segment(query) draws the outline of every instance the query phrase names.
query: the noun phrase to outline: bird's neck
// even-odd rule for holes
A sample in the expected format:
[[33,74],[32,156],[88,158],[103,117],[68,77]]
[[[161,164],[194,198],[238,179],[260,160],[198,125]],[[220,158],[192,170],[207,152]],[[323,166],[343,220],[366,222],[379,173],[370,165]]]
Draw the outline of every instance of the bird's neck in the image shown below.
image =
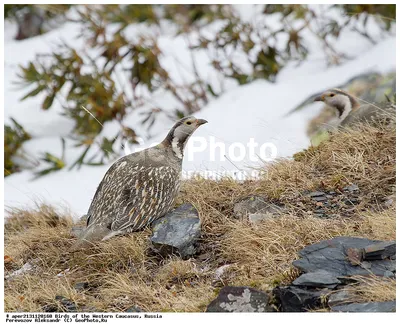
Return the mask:
[[343,96],[343,100],[342,103],[338,104],[336,107],[338,111],[338,121],[341,122],[353,111],[360,107],[359,103],[355,100],[355,98],[350,95],[345,95],[347,96]]
[[339,113],[339,117],[340,121],[344,120],[349,114],[352,111],[352,107],[350,101],[348,102],[346,102],[343,107],[340,108]]
[[184,149],[186,145],[186,143],[188,139],[187,137],[183,138],[179,138],[178,136],[174,136],[173,132],[170,132],[167,136],[160,144],[160,146],[164,148],[168,148],[172,150],[173,155],[177,158],[181,160],[183,159]]

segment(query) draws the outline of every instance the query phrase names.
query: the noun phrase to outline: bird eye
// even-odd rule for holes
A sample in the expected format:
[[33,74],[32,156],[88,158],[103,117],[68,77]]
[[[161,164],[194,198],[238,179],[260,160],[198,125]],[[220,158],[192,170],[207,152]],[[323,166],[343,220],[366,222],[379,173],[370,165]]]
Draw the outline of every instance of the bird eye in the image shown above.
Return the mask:
[[330,96],[328,97],[332,97],[336,94],[332,93],[328,95]]
[[186,123],[187,125],[191,125],[193,123],[191,121],[187,121]]

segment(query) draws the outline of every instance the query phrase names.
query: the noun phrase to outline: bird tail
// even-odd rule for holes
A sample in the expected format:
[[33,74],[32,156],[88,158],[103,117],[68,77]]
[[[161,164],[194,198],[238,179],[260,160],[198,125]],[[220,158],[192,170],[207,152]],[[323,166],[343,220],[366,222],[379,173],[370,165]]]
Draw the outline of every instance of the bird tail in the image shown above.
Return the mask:
[[90,225],[85,229],[79,237],[77,241],[71,247],[70,251],[72,252],[87,248],[91,246],[96,242],[100,241],[105,237],[111,233],[111,230],[106,227],[102,225]]

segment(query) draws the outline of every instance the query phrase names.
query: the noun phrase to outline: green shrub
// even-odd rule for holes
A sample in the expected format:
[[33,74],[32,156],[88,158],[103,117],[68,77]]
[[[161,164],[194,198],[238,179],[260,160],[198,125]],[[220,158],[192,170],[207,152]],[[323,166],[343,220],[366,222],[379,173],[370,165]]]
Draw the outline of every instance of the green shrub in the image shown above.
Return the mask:
[[21,146],[23,142],[31,138],[29,134],[24,130],[24,128],[13,119],[11,117],[12,125],[4,125],[4,176],[7,176],[19,170],[19,167],[13,163],[12,157],[16,154],[18,150]]

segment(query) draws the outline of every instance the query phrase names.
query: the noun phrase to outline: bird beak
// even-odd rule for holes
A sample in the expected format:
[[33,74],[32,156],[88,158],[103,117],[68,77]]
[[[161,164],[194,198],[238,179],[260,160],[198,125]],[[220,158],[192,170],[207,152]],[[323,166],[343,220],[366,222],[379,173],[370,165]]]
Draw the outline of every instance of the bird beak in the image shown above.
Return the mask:
[[203,119],[197,119],[196,123],[197,121],[197,126],[198,126],[208,123],[208,121]]
[[321,96],[317,96],[314,100],[314,102],[319,101],[324,101],[324,96],[323,95]]

